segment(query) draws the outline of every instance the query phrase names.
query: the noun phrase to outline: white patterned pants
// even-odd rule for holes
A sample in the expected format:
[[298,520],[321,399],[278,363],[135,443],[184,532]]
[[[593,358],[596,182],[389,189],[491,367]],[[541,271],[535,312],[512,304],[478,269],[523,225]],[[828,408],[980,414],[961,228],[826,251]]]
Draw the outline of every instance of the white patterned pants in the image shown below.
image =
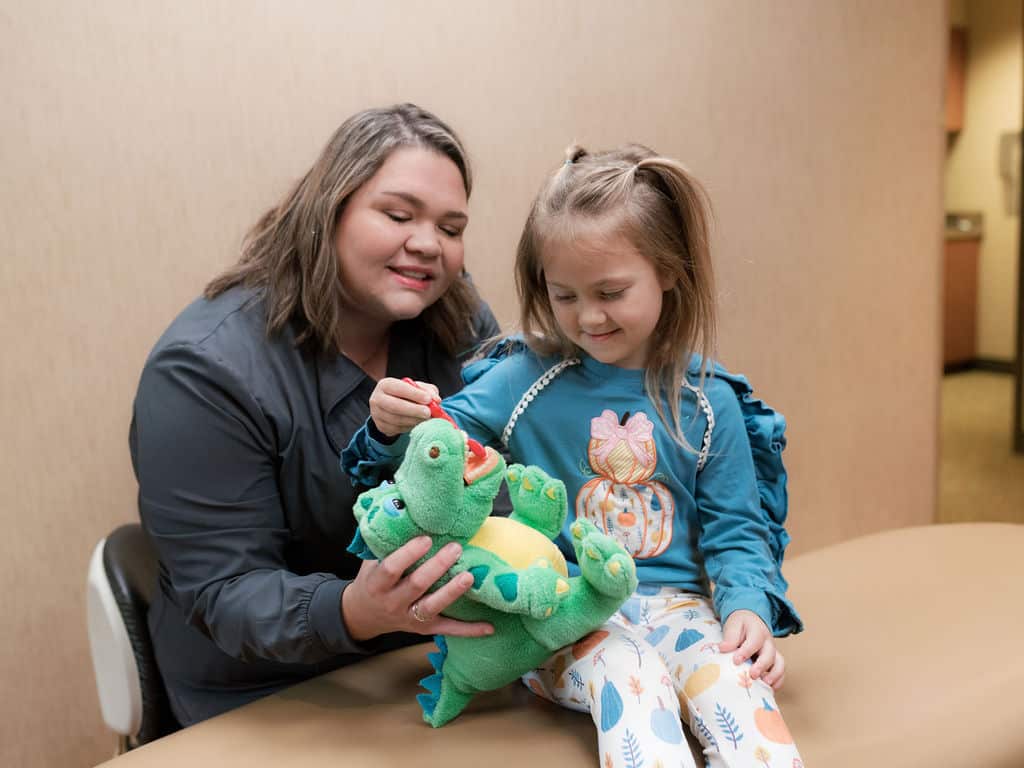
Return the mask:
[[703,747],[710,768],[800,768],[803,764],[768,685],[749,677],[750,661],[735,666],[731,655],[718,652],[723,630],[708,598],[673,588],[641,588],[602,628],[553,655],[543,666],[522,677],[533,692],[570,709],[591,713],[597,729],[601,768],[695,767],[681,728],[680,712]]

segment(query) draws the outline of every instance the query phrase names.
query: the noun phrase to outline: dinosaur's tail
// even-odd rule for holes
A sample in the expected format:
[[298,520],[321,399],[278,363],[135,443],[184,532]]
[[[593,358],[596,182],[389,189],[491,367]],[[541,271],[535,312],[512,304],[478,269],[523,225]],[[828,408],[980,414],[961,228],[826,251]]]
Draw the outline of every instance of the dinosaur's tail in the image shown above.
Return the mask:
[[442,668],[448,652],[447,644],[443,636],[437,635],[433,638],[439,650],[435,653],[428,654],[428,658],[433,666],[435,673],[419,681],[420,685],[429,692],[417,695],[417,700],[422,708],[425,721],[431,722],[440,695],[443,677]]
[[444,637],[439,635],[433,638],[440,651],[427,655],[436,673],[421,680],[420,685],[429,692],[418,695],[417,699],[423,711],[423,719],[433,727],[440,727],[458,715],[472,699],[473,694],[458,690],[449,678],[445,678],[443,669],[448,653],[448,647]]

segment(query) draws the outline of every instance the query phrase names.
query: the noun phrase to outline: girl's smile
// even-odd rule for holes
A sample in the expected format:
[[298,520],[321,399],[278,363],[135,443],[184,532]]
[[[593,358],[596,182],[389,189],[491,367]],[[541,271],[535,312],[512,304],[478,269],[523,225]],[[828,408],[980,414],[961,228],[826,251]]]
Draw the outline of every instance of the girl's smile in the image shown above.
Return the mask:
[[585,335],[589,336],[592,340],[600,342],[608,339],[612,337],[617,330],[610,331],[601,333],[584,332]]

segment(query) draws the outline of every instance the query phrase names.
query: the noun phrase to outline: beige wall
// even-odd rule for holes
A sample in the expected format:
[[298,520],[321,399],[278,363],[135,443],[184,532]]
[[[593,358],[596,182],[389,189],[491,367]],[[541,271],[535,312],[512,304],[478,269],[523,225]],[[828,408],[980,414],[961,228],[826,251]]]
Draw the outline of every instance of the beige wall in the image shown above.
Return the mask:
[[533,191],[572,138],[597,147],[637,139],[682,158],[706,181],[716,204],[724,361],[749,375],[789,419],[793,553],[886,527],[929,522],[934,512],[936,473],[944,9],[934,2],[649,2],[625,5],[613,0],[419,3],[287,2],[73,3],[8,1],[0,14],[0,163],[4,178],[0,208],[0,323],[6,352],[0,370],[0,416],[4,437],[0,482],[4,627],[0,665],[0,765],[85,766],[105,757],[111,742],[100,726],[84,630],[83,580],[90,549],[114,525],[134,519],[134,486],[126,446],[131,398],[146,352],[172,317],[234,253],[244,229],[313,158],[334,126],[356,108],[408,98],[434,109],[460,130],[477,161],[478,179],[468,240],[469,265],[504,322],[515,317],[509,268],[517,232]]
[[[1016,341],[1019,246],[1019,208],[1008,210],[1006,185],[998,165],[1000,134],[1021,129],[1024,56],[1022,52],[1022,5],[1020,0],[967,0],[964,25],[969,29],[965,97],[964,128],[951,142],[946,169],[946,206],[948,210],[974,210],[983,212],[985,229],[980,251],[977,352],[979,357],[1007,361],[1013,360]],[[1015,157],[1018,175],[1020,159]]]
[[951,26],[967,26],[967,12],[968,0],[949,0],[948,4],[948,21]]

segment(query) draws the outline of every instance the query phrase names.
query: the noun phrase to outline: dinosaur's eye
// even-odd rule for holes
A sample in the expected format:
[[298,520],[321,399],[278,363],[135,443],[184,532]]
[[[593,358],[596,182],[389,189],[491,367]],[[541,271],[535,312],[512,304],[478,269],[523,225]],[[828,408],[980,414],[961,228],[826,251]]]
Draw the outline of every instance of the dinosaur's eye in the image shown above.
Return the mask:
[[439,447],[435,445],[430,448],[428,453],[431,459],[436,459],[440,456],[440,451]]
[[380,483],[380,487],[384,487],[392,485],[394,485],[394,481],[392,480],[385,479]]
[[398,517],[401,515],[401,511],[406,507],[404,500],[397,497],[386,499],[382,506],[387,515],[393,517]]

